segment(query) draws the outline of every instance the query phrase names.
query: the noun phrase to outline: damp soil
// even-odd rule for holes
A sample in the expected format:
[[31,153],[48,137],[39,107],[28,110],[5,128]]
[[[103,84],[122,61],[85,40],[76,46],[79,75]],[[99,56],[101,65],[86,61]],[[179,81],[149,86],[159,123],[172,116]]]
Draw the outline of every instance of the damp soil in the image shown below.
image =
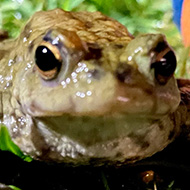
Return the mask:
[[[163,151],[150,158],[143,160],[132,165],[119,167],[109,166],[94,167],[90,166],[72,167],[61,164],[55,164],[45,163],[37,161],[33,161],[29,163],[25,162],[19,158],[8,152],[0,152],[0,182],[9,185],[13,185],[23,190],[39,190],[76,190],[80,189],[85,190],[152,190],[150,189],[158,190],[183,190],[190,189],[190,156],[188,153],[190,149],[190,142],[180,139],[170,145]],[[144,175],[146,171],[150,171],[154,173],[153,178],[144,179]]]

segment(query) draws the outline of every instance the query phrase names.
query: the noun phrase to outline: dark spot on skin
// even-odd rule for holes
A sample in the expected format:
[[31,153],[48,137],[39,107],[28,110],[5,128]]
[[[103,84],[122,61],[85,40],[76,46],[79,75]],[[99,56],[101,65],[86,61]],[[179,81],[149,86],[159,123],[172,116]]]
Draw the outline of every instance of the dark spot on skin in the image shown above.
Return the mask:
[[1,30],[0,31],[0,41],[2,41],[6,39],[8,39],[9,36],[7,31]]
[[90,71],[87,73],[91,74],[91,78],[93,78],[99,80],[100,80],[101,76],[101,73],[96,69],[92,70],[88,70]]
[[168,137],[168,140],[172,140],[175,134],[175,132],[173,131],[171,131]]
[[7,51],[5,50],[0,50],[0,60],[6,55]]
[[89,43],[87,44],[88,46],[88,54],[87,52],[84,58],[86,60],[94,59],[97,60],[101,58],[102,56],[102,50],[99,46],[98,44],[92,43],[94,44]]
[[122,44],[115,44],[114,46],[116,47],[114,48],[121,49],[124,47]]
[[31,51],[32,53],[32,50],[34,46],[34,42],[32,41],[28,47],[29,54]]
[[115,158],[122,158],[123,157],[123,153],[122,152],[118,152],[115,156]]
[[170,115],[171,119],[170,117],[171,121],[173,121],[173,130],[170,131],[168,138],[168,140],[172,140],[175,136],[177,131],[177,128],[175,128],[179,125],[176,123],[176,116],[173,114]]
[[153,96],[154,96],[154,89],[152,88],[146,88],[146,85],[143,90],[145,90],[143,91],[147,93],[146,94]]
[[131,80],[132,82],[132,77],[131,79],[132,73],[133,71],[132,66],[131,66],[127,64],[122,63],[120,64],[119,65],[116,71],[116,77],[117,77],[119,81],[129,84],[130,82]]
[[141,147],[144,149],[147,149],[150,145],[151,144],[147,141],[145,141],[142,145]]
[[143,149],[147,149],[150,145],[148,141],[145,140],[146,134],[142,135],[139,135],[134,133],[130,133],[128,136],[138,145]]
[[161,132],[164,128],[162,121],[158,120],[159,121],[155,121],[158,123],[158,126],[159,128]]
[[172,116],[173,126],[176,127],[177,126],[176,119],[176,118],[173,114]]
[[48,32],[43,38],[44,41],[52,43],[52,38],[50,37],[52,30],[49,30]]
[[118,147],[119,143],[118,142],[114,142],[112,145],[113,149],[114,148]]
[[88,21],[86,22],[85,23],[86,28],[91,28],[93,25],[93,23]]

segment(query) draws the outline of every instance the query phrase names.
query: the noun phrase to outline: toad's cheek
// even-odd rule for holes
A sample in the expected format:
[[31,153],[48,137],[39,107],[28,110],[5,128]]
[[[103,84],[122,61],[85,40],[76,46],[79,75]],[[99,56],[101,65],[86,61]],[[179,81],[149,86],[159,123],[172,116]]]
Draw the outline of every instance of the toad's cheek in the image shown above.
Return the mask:
[[[66,79],[56,86],[51,86],[43,85],[42,80],[36,77],[32,79],[29,75],[27,76],[20,86],[20,90],[19,94],[20,100],[21,105],[24,112],[34,117],[37,116],[46,116],[61,115],[65,113],[68,113],[73,115],[100,114],[100,115],[111,111],[111,107],[116,101],[117,89],[118,83],[114,76],[110,73],[105,73],[101,77],[101,79],[90,79],[84,75],[79,78],[81,79],[77,81],[70,78]],[[32,80],[34,85],[27,85]]]

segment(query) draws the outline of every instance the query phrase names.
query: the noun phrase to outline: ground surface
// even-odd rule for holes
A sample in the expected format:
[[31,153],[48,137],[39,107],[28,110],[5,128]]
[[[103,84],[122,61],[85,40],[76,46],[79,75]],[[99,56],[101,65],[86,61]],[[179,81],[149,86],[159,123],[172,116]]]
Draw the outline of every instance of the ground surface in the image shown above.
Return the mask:
[[183,141],[179,143],[178,141],[171,145],[162,152],[157,154],[151,158],[149,158],[130,166],[125,166],[120,168],[110,167],[81,167],[73,168],[55,164],[48,164],[35,161],[29,163],[25,162],[11,154],[4,152],[0,152],[1,161],[0,164],[0,179],[1,183],[17,186],[23,190],[37,189],[54,190],[76,190],[80,189],[85,190],[140,190],[156,189],[152,181],[148,184],[143,182],[140,173],[141,173],[147,170],[152,170],[156,172],[155,181],[158,190],[171,190],[190,189],[190,183],[189,179],[190,173],[190,162],[189,164],[190,157],[188,154],[187,150],[190,150],[190,142]]

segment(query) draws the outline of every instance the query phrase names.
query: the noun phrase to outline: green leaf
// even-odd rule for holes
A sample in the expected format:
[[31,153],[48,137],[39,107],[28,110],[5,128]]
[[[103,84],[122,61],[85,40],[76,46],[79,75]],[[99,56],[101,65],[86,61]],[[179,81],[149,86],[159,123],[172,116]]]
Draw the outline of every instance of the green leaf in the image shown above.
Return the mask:
[[12,185],[9,185],[10,188],[14,190],[21,190],[21,189]]
[[110,190],[108,183],[108,182],[105,175],[103,171],[101,173],[102,179],[105,189],[106,190]]
[[7,126],[1,125],[0,128],[0,150],[7,151],[9,151],[18,156],[24,160],[28,162],[31,162],[32,160],[32,158],[23,154],[23,153],[17,145],[12,141],[8,131],[6,127]]

